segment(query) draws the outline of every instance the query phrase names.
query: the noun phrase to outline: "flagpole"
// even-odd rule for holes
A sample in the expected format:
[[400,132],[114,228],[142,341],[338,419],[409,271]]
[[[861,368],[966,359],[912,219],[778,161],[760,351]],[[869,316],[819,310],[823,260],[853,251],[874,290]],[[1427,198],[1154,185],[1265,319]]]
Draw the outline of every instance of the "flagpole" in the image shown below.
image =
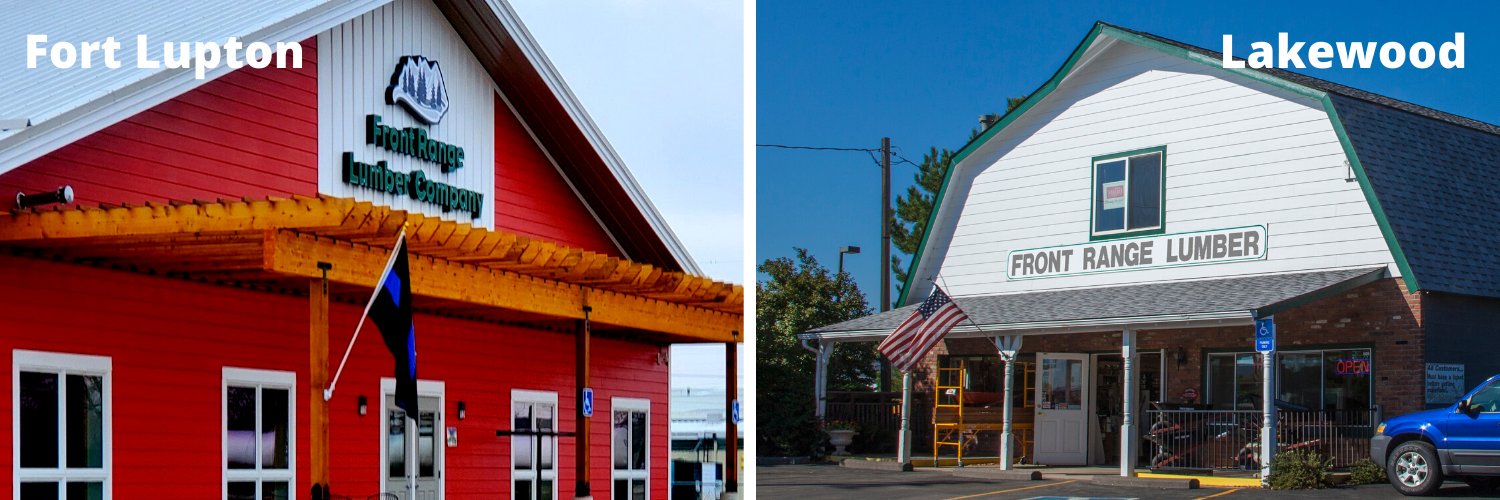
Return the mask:
[[[328,387],[323,392],[323,397],[326,402],[331,399],[339,379],[350,355],[355,342],[359,336],[369,312],[381,290],[381,285],[386,281],[398,254],[393,250],[383,272],[376,285],[358,322],[353,336],[347,346],[337,370]],[[402,245],[404,241],[405,227],[403,226],[397,238],[398,245]]]

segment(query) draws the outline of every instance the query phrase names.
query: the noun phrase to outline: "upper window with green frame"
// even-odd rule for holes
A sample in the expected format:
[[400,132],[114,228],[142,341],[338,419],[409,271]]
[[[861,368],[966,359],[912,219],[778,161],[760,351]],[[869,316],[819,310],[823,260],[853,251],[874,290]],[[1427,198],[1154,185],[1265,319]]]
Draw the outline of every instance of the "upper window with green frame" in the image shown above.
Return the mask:
[[1166,147],[1160,146],[1092,158],[1092,190],[1091,239],[1100,239],[1162,233],[1164,229],[1164,178]]

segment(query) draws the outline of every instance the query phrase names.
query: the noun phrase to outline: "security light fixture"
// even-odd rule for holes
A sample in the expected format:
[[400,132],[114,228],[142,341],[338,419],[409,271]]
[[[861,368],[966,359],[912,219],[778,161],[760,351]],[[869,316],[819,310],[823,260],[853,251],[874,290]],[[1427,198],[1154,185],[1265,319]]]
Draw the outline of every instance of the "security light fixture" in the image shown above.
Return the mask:
[[1176,363],[1179,368],[1183,367],[1188,363],[1187,354],[1184,348],[1180,346],[1175,348],[1175,359]]
[[72,203],[74,200],[74,192],[70,185],[66,185],[59,187],[56,191],[30,194],[26,194],[19,191],[16,195],[16,202],[17,208],[25,208],[55,203]]
[[366,396],[362,395],[357,397],[358,411],[358,415],[363,416],[367,415],[368,405],[368,401]]
[[838,271],[840,275],[843,273],[843,259],[845,254],[858,254],[861,252],[861,248],[857,246],[843,246],[839,252],[839,260]]
[[457,401],[457,416],[459,420],[464,420],[466,417],[466,405],[465,401]]

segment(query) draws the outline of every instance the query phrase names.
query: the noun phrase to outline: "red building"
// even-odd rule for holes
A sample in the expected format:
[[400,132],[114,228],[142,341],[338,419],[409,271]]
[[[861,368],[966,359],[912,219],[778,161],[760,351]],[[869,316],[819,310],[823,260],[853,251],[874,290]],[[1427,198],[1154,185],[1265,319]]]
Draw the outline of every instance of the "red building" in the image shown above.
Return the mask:
[[[729,345],[727,379],[733,395],[735,347],[742,329],[743,287],[700,277],[696,266],[506,3],[474,0],[304,1],[274,8],[221,1],[172,6],[112,6],[61,15],[51,6],[18,17],[38,29],[86,26],[132,40],[144,17],[172,34],[169,19],[194,19],[197,39],[300,42],[301,67],[213,69],[200,81],[189,68],[136,71],[38,69],[22,73],[14,111],[27,125],[0,132],[0,192],[26,194],[0,203],[0,350],[7,350],[0,408],[11,415],[12,431],[0,434],[0,469],[12,474],[0,498],[312,498],[314,490],[358,498],[386,491],[406,498],[410,481],[421,498],[468,497],[665,499],[668,487],[668,343],[715,342]],[[402,228],[408,237],[417,336],[420,409],[412,426],[392,402],[394,362],[372,327],[341,362],[374,285]],[[592,417],[584,417],[583,388],[592,389]],[[332,397],[323,395],[341,368]],[[65,187],[62,204],[47,198]]]

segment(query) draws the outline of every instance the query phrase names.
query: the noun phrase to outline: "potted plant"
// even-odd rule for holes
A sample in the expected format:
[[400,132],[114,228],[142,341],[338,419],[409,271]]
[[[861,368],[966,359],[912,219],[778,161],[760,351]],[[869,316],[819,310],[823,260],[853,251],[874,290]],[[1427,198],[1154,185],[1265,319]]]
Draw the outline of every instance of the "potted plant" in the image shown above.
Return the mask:
[[851,421],[843,420],[828,421],[824,425],[824,432],[828,434],[830,439],[830,444],[835,446],[834,456],[847,456],[851,454],[845,448],[852,443],[854,436],[858,433],[857,424]]

